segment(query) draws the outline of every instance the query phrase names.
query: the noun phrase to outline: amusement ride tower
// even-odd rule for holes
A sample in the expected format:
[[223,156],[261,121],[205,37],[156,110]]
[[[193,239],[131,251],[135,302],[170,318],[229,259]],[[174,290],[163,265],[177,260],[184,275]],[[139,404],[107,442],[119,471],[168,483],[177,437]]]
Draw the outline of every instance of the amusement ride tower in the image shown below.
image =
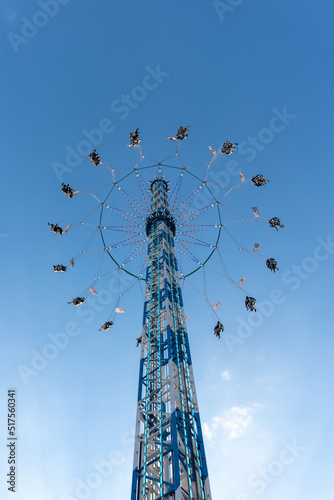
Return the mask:
[[[119,295],[109,318],[99,330],[106,332],[113,326],[117,313],[125,313],[125,309],[118,307],[120,300],[137,283],[145,282],[144,307],[142,334],[138,341],[141,346],[137,411],[131,500],[212,500],[209,481],[189,344],[184,313],[180,281],[188,282],[188,278],[201,270],[203,275],[204,297],[211,313],[219,320],[216,310],[221,304],[220,300],[212,305],[207,296],[206,270],[226,279],[245,300],[246,309],[255,312],[255,299],[247,295],[243,287],[246,276],[235,282],[227,270],[219,250],[221,233],[231,239],[236,250],[251,253],[262,261],[266,256],[258,254],[259,243],[255,243],[252,251],[245,249],[232,235],[226,226],[245,220],[265,222],[277,230],[284,227],[277,216],[269,219],[260,218],[257,207],[252,207],[254,217],[243,216],[223,203],[224,198],[234,189],[243,185],[264,186],[268,181],[259,173],[247,181],[239,171],[240,182],[230,187],[209,181],[209,171],[213,163],[236,150],[236,145],[226,141],[217,152],[210,147],[213,157],[208,164],[187,167],[165,164],[165,160],[178,155],[180,142],[188,136],[186,127],[180,127],[176,138],[167,136],[176,143],[176,151],[161,162],[140,167],[145,155],[139,145],[138,130],[130,134],[130,146],[135,146],[141,156],[134,167],[126,168],[124,173],[102,162],[95,150],[88,156],[94,165],[105,167],[112,173],[113,184],[104,187],[109,190],[103,201],[90,190],[81,194],[90,194],[101,207],[99,224],[89,222],[88,218],[95,209],[82,220],[67,226],[64,230],[56,224],[51,224],[51,231],[61,235],[80,225],[88,225],[100,232],[103,244],[100,272],[104,254],[108,254],[115,268],[96,277],[89,288],[80,296],[67,303],[85,308],[89,292],[95,296],[99,293],[95,288],[97,281],[115,271],[124,271],[133,284]],[[80,192],[63,183],[61,191],[71,199]],[[101,250],[87,250],[91,237],[84,249],[69,261],[73,270],[75,260],[82,255]],[[267,269],[278,271],[276,259],[270,258],[266,260]],[[218,339],[225,329],[218,320],[213,332]],[[66,272],[67,265],[53,265],[55,272]],[[198,176],[193,170],[204,167],[204,175]],[[173,186],[169,195],[168,181]],[[224,273],[216,271],[220,264]],[[164,179],[167,171],[169,180]]]
[[168,207],[168,183],[162,176],[158,176],[151,184],[151,211],[146,220],[146,234],[148,238],[147,270],[142,335],[134,461],[131,500],[160,500],[164,499],[177,500],[211,500],[210,488],[189,345],[184,316],[182,297],[174,248],[175,220]]

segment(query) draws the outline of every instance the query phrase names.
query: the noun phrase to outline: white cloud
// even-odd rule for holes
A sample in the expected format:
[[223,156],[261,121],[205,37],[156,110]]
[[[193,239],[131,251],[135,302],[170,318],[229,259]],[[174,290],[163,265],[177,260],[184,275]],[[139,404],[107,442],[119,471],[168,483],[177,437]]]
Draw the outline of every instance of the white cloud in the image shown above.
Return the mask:
[[221,426],[228,431],[229,435],[229,439],[237,438],[244,434],[252,422],[253,418],[253,414],[254,410],[248,407],[244,408],[235,407],[230,410],[229,416],[228,414],[221,422]]
[[213,441],[213,431],[207,423],[203,423],[203,433],[205,436],[209,441]]
[[234,439],[239,437],[246,433],[247,430],[253,422],[254,415],[259,405],[255,404],[251,406],[239,407],[233,407],[229,410],[225,411],[222,415],[213,417],[210,424],[206,423],[203,424],[203,432],[206,438],[213,444],[218,433],[222,431],[227,434],[227,439]]
[[230,380],[231,376],[230,372],[228,370],[224,370],[221,374],[223,380],[226,381]]

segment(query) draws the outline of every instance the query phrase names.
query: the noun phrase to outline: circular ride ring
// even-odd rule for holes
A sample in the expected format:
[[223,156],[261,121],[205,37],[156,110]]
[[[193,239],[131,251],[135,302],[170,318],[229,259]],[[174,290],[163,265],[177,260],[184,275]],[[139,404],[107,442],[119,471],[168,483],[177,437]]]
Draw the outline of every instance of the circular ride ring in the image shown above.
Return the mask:
[[[133,232],[146,238],[139,240],[140,246],[147,240],[145,233],[127,229],[132,228],[141,228],[145,226],[147,217],[151,212],[149,191],[139,173],[144,174],[150,169],[151,181],[154,174],[163,175],[163,170],[168,169],[180,172],[177,178],[173,180],[174,187],[169,198],[170,212],[176,221],[175,249],[194,263],[183,273],[179,262],[181,278],[186,278],[202,268],[209,260],[217,249],[223,227],[219,203],[205,181],[184,167],[167,165],[162,163],[146,166],[136,167],[117,181],[115,179],[113,186],[102,203],[99,224],[100,235],[106,252],[119,269],[140,280],[147,281],[139,272],[134,272],[126,267],[127,261],[120,262],[120,258],[116,256],[113,247],[120,248],[121,244],[109,245],[104,234],[105,229],[120,231],[126,233]],[[124,181],[129,181],[132,175],[136,175],[141,197],[141,203],[119,185]],[[129,212],[106,204],[116,191],[121,193],[128,204],[132,206],[133,212]],[[126,226],[111,226],[105,224],[106,212],[110,210],[135,224]],[[188,196],[181,196],[180,192],[182,188],[184,174],[188,174],[191,178],[192,183],[196,182],[197,186]],[[208,204],[200,208],[195,208],[191,206],[198,194],[204,188],[204,198],[208,200]],[[194,237],[188,233],[210,231],[211,243]],[[200,260],[189,247],[205,247],[205,251],[201,250],[201,256]],[[204,224],[193,224],[187,225],[186,223],[199,218],[203,220]],[[138,255],[142,254],[147,246],[136,255],[133,255],[127,262],[134,260]],[[212,225],[212,211],[215,215],[215,223]],[[140,220],[142,224],[136,224],[135,217]],[[208,223],[208,215],[211,223]],[[131,245],[130,242],[123,245]],[[183,239],[178,238],[181,234]],[[187,211],[190,207],[191,212]],[[181,222],[185,217],[185,221]]]

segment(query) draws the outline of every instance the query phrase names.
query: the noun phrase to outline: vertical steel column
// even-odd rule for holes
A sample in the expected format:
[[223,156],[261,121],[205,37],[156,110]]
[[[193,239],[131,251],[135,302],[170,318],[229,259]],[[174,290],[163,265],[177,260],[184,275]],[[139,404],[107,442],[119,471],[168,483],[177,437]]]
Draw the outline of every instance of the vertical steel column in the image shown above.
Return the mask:
[[152,199],[151,211],[146,222],[146,230],[149,242],[148,249],[147,267],[141,351],[134,459],[131,500],[212,500],[210,488],[194,380],[188,337],[185,324],[182,298],[174,249],[175,221],[169,210],[167,194],[168,184],[161,176],[151,183]]

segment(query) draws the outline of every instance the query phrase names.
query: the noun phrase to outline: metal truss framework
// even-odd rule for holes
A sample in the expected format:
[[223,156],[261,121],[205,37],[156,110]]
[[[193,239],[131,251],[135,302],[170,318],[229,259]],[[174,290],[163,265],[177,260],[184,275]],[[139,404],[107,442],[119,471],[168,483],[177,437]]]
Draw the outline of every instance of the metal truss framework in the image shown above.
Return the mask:
[[194,380],[190,350],[184,315],[182,297],[174,248],[175,220],[168,209],[168,183],[159,176],[151,185],[151,210],[146,222],[146,230],[149,243],[148,247],[146,285],[143,321],[135,444],[131,500],[212,500],[210,488]]

